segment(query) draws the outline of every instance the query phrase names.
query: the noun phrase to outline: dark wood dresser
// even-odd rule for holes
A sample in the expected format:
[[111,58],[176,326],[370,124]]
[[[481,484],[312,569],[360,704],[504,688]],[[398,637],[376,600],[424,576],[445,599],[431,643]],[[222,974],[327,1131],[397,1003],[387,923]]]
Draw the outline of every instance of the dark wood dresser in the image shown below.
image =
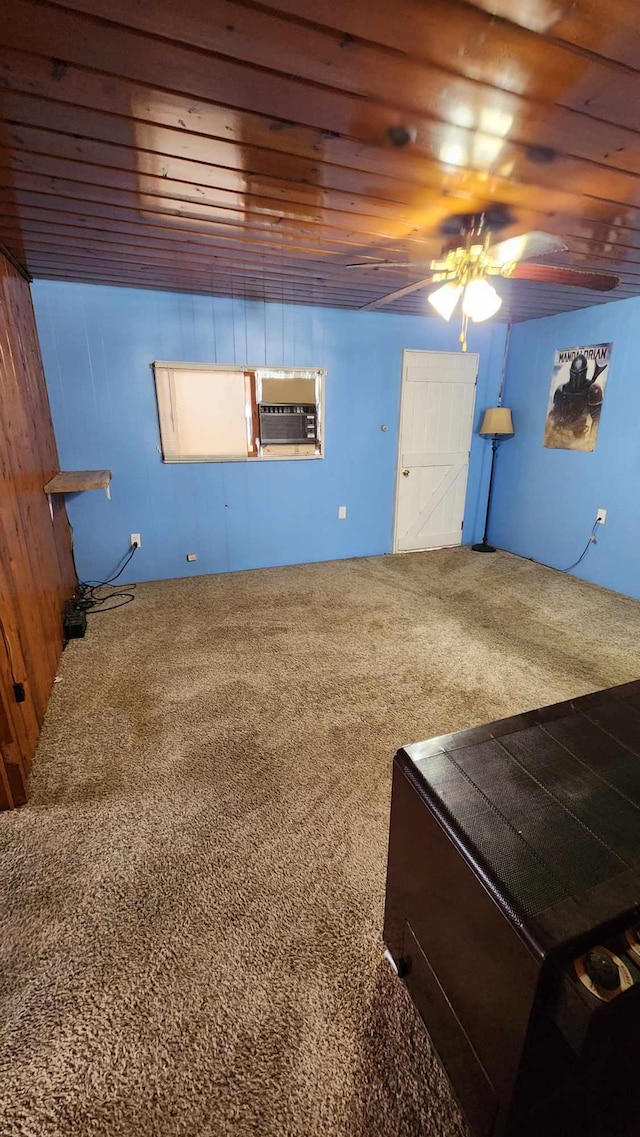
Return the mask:
[[480,1137],[639,1137],[640,1125],[640,681],[400,749],[394,762],[384,939],[425,1024],[473,1132]]

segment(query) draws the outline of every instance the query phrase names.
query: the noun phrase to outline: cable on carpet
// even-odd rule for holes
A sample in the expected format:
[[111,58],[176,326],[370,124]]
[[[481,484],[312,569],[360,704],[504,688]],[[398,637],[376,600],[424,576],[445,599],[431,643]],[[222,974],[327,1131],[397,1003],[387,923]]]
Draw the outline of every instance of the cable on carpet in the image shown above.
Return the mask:
[[[122,607],[132,602],[135,598],[134,591],[136,587],[135,583],[127,585],[124,589],[115,589],[103,596],[97,595],[98,590],[108,587],[120,577],[132,559],[139,545],[134,544],[121,560],[119,569],[104,581],[78,581],[74,606],[89,615],[102,614]],[[115,600],[119,602],[110,603]]]
[[598,543],[595,535],[597,527],[600,523],[597,519],[594,524],[585,547],[578,559],[566,568],[559,569],[562,572],[570,572],[582,562],[586,556],[592,544]]

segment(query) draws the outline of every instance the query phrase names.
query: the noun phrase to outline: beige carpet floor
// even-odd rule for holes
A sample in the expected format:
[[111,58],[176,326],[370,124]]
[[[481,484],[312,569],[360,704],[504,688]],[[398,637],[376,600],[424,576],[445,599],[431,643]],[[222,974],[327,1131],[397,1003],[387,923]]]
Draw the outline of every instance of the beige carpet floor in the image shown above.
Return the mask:
[[139,585],[135,605],[91,620],[88,637],[66,648],[34,768],[30,806],[0,817],[0,1131],[4,1137],[246,1137],[463,1137],[464,1125],[402,987],[383,964],[381,938],[391,760],[397,745],[639,677],[640,604],[505,554],[485,558],[454,550]]

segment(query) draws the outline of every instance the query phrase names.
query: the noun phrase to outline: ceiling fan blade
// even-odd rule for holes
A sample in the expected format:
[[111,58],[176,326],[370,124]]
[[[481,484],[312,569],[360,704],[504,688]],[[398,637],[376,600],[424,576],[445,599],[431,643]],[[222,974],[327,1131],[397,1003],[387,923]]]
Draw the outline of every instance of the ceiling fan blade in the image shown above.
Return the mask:
[[561,238],[541,231],[531,231],[498,243],[489,248],[489,256],[500,265],[521,261],[554,253],[566,251],[568,247]]
[[433,275],[389,293],[363,306],[360,310],[366,311],[375,309],[390,303],[427,286],[433,282]]
[[598,291],[609,291],[618,287],[620,283],[620,277],[612,273],[587,271],[551,265],[543,265],[526,263],[516,265],[512,275],[512,279],[527,280],[550,284],[565,285]]
[[342,267],[351,268],[367,268],[371,269],[388,268],[407,268],[420,267],[423,265],[430,265],[431,260],[425,261],[398,262],[388,261],[378,261],[356,262],[348,263]]

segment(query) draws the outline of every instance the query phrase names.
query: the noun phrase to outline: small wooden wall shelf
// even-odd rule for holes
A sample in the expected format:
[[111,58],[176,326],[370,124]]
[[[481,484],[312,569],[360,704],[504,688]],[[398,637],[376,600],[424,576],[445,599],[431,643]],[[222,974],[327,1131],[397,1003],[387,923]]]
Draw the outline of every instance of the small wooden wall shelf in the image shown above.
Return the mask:
[[70,493],[96,489],[104,489],[108,498],[110,498],[110,483],[112,475],[110,470],[63,471],[54,476],[44,487],[46,494]]

